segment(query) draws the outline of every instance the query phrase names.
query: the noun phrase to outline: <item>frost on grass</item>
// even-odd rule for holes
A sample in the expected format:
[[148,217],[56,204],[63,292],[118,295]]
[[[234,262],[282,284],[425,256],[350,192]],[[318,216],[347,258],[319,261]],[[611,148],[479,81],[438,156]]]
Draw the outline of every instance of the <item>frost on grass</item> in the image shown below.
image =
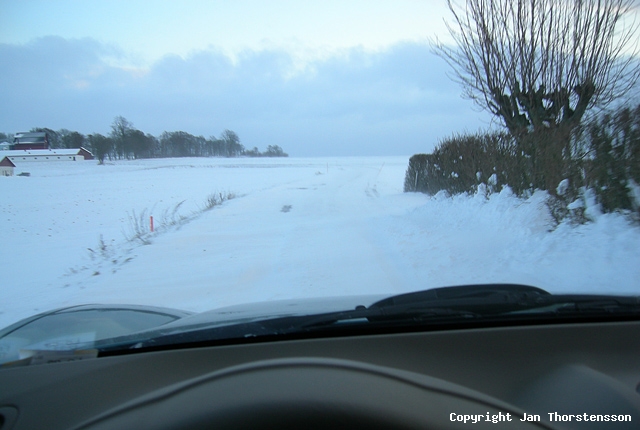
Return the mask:
[[206,199],[203,206],[199,209],[187,215],[181,213],[180,211],[186,200],[181,201],[171,208],[166,208],[158,219],[154,218],[154,228],[151,232],[151,211],[145,208],[138,214],[134,211],[127,213],[128,217],[128,230],[123,234],[128,242],[139,242],[144,245],[150,245],[152,237],[167,231],[173,227],[180,227],[192,221],[204,212],[222,204],[226,201],[236,198],[235,193],[228,191],[226,192],[212,192]]
[[163,212],[161,219],[161,225],[168,226],[178,225],[178,224],[182,223],[185,217],[178,212],[186,200],[183,200],[175,205],[172,209],[166,208]]
[[180,213],[180,210],[186,200],[181,201],[172,208],[168,208],[163,211],[159,220],[154,219],[154,226],[152,232],[151,225],[151,211],[145,208],[138,214],[134,211],[127,213],[128,217],[128,230],[123,234],[128,242],[138,242],[143,245],[147,245],[151,244],[151,238],[160,234],[168,231],[173,228],[178,228],[192,221],[205,212],[223,203],[236,197],[235,193],[229,191],[225,192],[212,192],[206,199],[203,207],[187,215]]
[[90,259],[93,261],[97,259],[103,259],[105,260],[111,258],[114,252],[113,245],[114,240],[111,240],[110,244],[105,241],[103,235],[99,235],[99,242],[97,247],[96,245],[96,249],[88,248],[86,249],[89,251]]
[[97,244],[94,248],[87,248],[91,262],[90,267],[85,266],[68,269],[67,276],[77,275],[90,269],[93,276],[97,276],[104,272],[116,273],[121,266],[133,260],[136,256],[131,254],[136,247],[142,245],[150,245],[154,237],[180,227],[194,220],[203,213],[237,196],[232,192],[216,192],[209,195],[201,208],[187,215],[180,212],[186,199],[164,210],[158,218],[154,217],[154,227],[151,231],[151,218],[153,211],[146,208],[139,212],[133,210],[127,213],[127,228],[122,231],[125,240],[124,243],[118,243],[113,239],[107,242],[101,234]]
[[231,192],[221,193],[223,192],[214,192],[208,196],[205,202],[205,206],[202,210],[202,212],[209,210],[223,203],[228,200],[234,199],[237,196]]
[[150,217],[146,208],[137,215],[134,209],[131,213],[127,212],[128,226],[128,231],[124,233],[126,239],[130,242],[138,241],[144,245],[148,245],[151,244],[150,237],[152,233],[150,227]]

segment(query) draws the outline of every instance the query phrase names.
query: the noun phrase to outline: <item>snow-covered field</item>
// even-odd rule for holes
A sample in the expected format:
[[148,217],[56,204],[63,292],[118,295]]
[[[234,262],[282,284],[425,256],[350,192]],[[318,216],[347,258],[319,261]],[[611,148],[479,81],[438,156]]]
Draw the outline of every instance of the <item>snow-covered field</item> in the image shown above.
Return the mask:
[[[525,283],[558,292],[640,293],[640,228],[630,225],[622,215],[600,215],[594,223],[576,227],[564,224],[552,231],[542,192],[525,201],[504,192],[487,198],[480,196],[432,197],[401,192],[408,157],[355,157],[343,158],[233,159],[165,159],[121,161],[101,166],[92,161],[73,163],[30,163],[17,166],[16,172],[29,171],[30,177],[0,177],[0,269],[1,283],[0,327],[40,311],[79,303],[121,303],[158,305],[198,311],[239,303],[290,298],[400,292],[465,283],[504,282]],[[130,241],[137,220],[140,229],[148,229],[149,216],[153,214],[156,230],[145,245],[139,240]],[[207,211],[202,211],[211,193],[235,194],[235,198]]]

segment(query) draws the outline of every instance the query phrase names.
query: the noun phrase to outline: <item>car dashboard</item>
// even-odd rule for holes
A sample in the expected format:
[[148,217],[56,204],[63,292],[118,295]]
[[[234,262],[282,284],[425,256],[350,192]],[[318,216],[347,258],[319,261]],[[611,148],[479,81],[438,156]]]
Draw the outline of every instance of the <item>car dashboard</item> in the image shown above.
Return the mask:
[[450,429],[503,427],[529,429],[636,428],[640,419],[640,362],[640,321],[623,321],[570,324],[546,324],[302,339],[187,348],[128,354],[73,362],[0,369],[0,429],[103,429],[142,428],[159,429],[307,427],[392,428]]

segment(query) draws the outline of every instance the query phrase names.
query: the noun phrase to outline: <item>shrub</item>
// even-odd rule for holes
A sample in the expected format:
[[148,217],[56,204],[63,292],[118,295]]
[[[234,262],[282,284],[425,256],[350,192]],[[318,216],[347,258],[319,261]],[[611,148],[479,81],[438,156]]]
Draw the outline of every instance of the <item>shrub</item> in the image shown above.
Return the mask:
[[440,142],[432,154],[418,154],[411,157],[405,177],[404,190],[424,192],[432,195],[444,190],[451,194],[456,194],[466,192],[474,192],[480,184],[486,184],[494,191],[499,191],[508,183],[517,194],[529,188],[528,178],[522,175],[522,171],[519,167],[521,163],[517,156],[517,143],[507,135],[502,133],[479,133],[472,135],[457,135]]
[[583,164],[584,168],[586,186],[595,190],[596,200],[601,205],[603,212],[611,212],[617,210],[638,210],[638,203],[634,199],[631,188],[634,183],[640,183],[640,104],[636,109],[622,108],[610,114],[603,115],[580,129],[580,136],[588,150]]
[[634,109],[621,108],[611,113],[601,115],[576,128],[572,134],[561,128],[532,132],[517,139],[505,133],[478,133],[470,135],[455,135],[440,141],[431,154],[416,154],[410,158],[404,181],[404,192],[417,191],[433,195],[443,190],[451,194],[475,192],[481,185],[490,192],[497,192],[507,185],[518,195],[527,195],[536,189],[547,190],[550,195],[548,205],[554,219],[559,222],[568,217],[577,222],[585,222],[584,192],[593,190],[596,202],[600,204],[604,212],[633,210],[640,217],[640,146],[640,105]]

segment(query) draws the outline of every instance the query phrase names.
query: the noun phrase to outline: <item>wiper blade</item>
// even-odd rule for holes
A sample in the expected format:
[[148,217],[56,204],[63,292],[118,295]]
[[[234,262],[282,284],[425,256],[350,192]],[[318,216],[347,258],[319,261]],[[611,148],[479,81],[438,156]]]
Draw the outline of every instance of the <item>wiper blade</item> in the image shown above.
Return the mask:
[[515,284],[482,284],[439,288],[403,294],[390,297],[373,304],[369,308],[392,309],[395,313],[402,309],[409,313],[412,309],[429,308],[444,308],[454,310],[463,310],[486,316],[531,308],[546,303],[549,297],[553,297],[550,293],[537,287]]
[[395,312],[404,307],[408,311],[412,308],[419,309],[426,306],[456,310],[463,309],[484,316],[554,313],[560,314],[577,313],[640,313],[640,297],[634,296],[614,296],[583,294],[552,294],[540,288],[517,284],[482,284],[439,288],[409,293],[390,297],[373,304],[369,308],[392,308]]

